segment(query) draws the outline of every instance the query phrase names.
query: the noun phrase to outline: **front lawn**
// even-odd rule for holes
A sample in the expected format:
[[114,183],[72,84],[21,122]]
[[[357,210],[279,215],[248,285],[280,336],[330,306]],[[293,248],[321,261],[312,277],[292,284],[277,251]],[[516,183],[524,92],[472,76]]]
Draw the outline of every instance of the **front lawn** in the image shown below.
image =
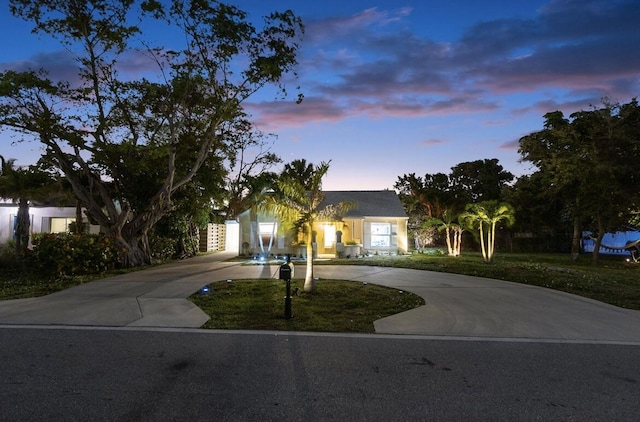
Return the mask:
[[373,322],[378,319],[418,307],[424,305],[424,300],[415,294],[381,286],[351,281],[327,280],[316,280],[316,292],[306,293],[302,291],[303,279],[294,279],[291,283],[291,289],[299,288],[298,295],[292,297],[292,319],[284,319],[284,307],[285,285],[283,281],[271,279],[255,279],[212,283],[207,294],[197,293],[188,298],[212,318],[205,324],[203,328],[228,329],[281,330],[327,332],[374,332]]

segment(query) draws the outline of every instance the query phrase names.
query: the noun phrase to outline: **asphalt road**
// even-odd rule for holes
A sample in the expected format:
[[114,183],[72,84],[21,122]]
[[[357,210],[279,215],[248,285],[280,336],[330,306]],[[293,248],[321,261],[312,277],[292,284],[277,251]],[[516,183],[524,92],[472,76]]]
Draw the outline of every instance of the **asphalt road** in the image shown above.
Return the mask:
[[415,336],[369,335],[330,335],[283,333],[247,333],[194,330],[1,327],[0,338],[0,421],[377,421],[523,420],[528,421],[636,421],[640,416],[640,346],[609,343],[467,340],[438,339]]

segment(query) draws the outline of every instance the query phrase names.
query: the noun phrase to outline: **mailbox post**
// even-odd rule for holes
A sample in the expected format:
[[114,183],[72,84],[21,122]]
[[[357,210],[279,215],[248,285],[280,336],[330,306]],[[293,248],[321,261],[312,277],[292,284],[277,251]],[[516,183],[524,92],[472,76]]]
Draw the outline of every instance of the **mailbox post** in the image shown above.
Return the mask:
[[289,260],[286,261],[288,262],[280,266],[279,279],[284,280],[286,284],[286,291],[284,311],[284,318],[288,319],[292,318],[291,293],[291,281],[292,271],[291,264]]

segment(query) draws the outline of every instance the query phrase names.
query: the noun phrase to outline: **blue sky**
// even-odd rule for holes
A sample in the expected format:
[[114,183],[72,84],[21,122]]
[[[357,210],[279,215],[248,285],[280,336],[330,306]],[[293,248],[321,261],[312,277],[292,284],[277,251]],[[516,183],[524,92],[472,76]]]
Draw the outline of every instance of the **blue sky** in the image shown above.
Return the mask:
[[[518,163],[517,142],[520,137],[542,128],[544,113],[560,109],[567,114],[599,104],[603,97],[626,103],[640,93],[640,6],[637,0],[520,0],[502,1],[452,0],[443,3],[427,0],[360,1],[240,0],[232,2],[256,19],[273,10],[291,9],[302,18],[307,30],[302,45],[297,81],[306,99],[297,106],[292,100],[276,101],[267,91],[246,104],[261,131],[278,134],[271,149],[287,161],[302,158],[315,163],[331,160],[329,173],[324,183],[324,189],[389,189],[402,174],[447,172],[460,162],[497,157],[506,169],[517,175],[531,171],[526,164]],[[5,42],[0,53],[0,69],[18,69],[46,64],[61,73],[66,65],[57,44],[31,35],[27,24],[8,15],[6,6],[0,16],[0,35]],[[39,158],[37,143],[13,145],[10,137],[0,134],[0,155],[18,158],[18,164],[29,164]]]

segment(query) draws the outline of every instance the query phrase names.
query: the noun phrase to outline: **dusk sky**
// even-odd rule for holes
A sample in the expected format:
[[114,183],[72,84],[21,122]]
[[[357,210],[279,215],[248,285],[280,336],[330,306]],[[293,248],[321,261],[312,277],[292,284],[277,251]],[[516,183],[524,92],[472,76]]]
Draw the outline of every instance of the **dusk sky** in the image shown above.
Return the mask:
[[[544,113],[560,109],[567,114],[601,104],[602,97],[625,103],[640,94],[640,2],[636,0],[522,0],[498,1],[454,0],[439,2],[428,0],[359,1],[241,0],[231,2],[257,18],[275,10],[291,9],[303,19],[306,31],[302,44],[298,81],[292,81],[290,89],[299,84],[306,99],[297,106],[293,95],[287,101],[276,101],[267,91],[245,105],[262,131],[278,134],[272,149],[286,161],[302,158],[314,163],[332,160],[324,185],[327,190],[391,189],[399,175],[449,172],[451,167],[461,162],[497,157],[504,168],[518,176],[531,171],[527,164],[518,163],[517,142],[520,137],[542,128]],[[54,72],[63,72],[71,66],[57,43],[28,33],[32,26],[9,15],[6,0],[0,0],[3,5],[0,15],[0,36],[4,43],[0,55],[0,70],[48,67]],[[18,159],[17,165],[33,164],[40,156],[38,143],[13,145],[10,136],[0,133],[0,154]]]

